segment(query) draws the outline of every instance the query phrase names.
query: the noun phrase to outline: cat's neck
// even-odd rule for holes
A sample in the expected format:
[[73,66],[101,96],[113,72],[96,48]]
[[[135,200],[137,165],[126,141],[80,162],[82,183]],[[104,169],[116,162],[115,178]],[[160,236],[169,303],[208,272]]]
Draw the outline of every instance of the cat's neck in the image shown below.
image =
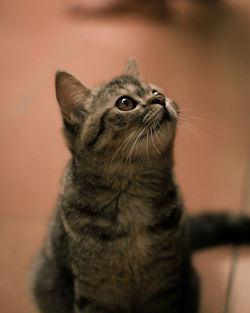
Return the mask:
[[147,184],[148,181],[153,180],[165,181],[171,179],[174,165],[172,149],[169,153],[161,157],[148,159],[139,159],[129,162],[121,162],[119,159],[112,162],[108,159],[101,162],[92,158],[87,158],[84,160],[73,157],[70,162],[68,169],[71,173],[73,179],[72,182],[77,185],[93,185],[98,188],[98,186],[108,188],[119,191],[125,189],[134,182],[140,181],[142,185]]
[[[154,225],[169,218],[178,205],[178,213],[182,206],[178,189],[174,179],[172,168],[168,162],[164,163],[148,164],[144,164],[138,165],[134,171],[123,185],[117,180],[120,183],[114,186],[113,183],[105,181],[102,176],[96,176],[97,170],[92,173],[86,165],[84,171],[77,169],[77,165],[76,160],[71,160],[64,175],[61,194],[59,200],[59,206],[68,217],[74,211],[78,212],[79,218],[83,216],[100,216],[100,219],[104,217],[108,226],[112,225],[114,233],[118,233],[121,231],[129,232],[132,228],[137,231]],[[105,228],[106,224],[101,226]]]
[[151,198],[160,199],[164,194],[166,190],[171,190],[174,188],[175,184],[173,172],[173,158],[169,156],[166,158],[142,162],[138,161],[129,165],[124,166],[124,164],[116,164],[110,169],[108,166],[109,162],[101,164],[94,164],[90,162],[80,162],[73,157],[66,170],[63,181],[63,190],[67,190],[67,194],[71,189],[71,193],[78,198],[93,199],[93,193],[98,197],[112,198],[117,196],[122,193],[127,193],[133,196],[137,196],[149,194]]

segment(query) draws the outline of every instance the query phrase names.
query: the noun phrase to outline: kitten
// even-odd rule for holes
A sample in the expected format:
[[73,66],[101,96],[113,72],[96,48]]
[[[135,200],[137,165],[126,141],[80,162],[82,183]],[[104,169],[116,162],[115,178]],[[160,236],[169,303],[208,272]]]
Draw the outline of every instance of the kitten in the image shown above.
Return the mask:
[[64,124],[63,130],[67,145],[73,155],[67,167],[62,182],[62,188],[43,248],[33,263],[31,279],[33,296],[41,313],[110,313],[121,312],[156,313],[160,312],[177,313],[194,313],[198,311],[199,286],[197,276],[191,264],[191,252],[211,245],[231,243],[250,243],[250,220],[246,217],[232,218],[224,214],[206,214],[186,218],[180,193],[173,172],[173,148],[179,112],[176,104],[170,99],[164,96],[161,89],[140,79],[135,59],[130,59],[125,69],[124,74],[98,87],[88,88],[73,76],[65,72],[58,72],[56,76],[56,93]]

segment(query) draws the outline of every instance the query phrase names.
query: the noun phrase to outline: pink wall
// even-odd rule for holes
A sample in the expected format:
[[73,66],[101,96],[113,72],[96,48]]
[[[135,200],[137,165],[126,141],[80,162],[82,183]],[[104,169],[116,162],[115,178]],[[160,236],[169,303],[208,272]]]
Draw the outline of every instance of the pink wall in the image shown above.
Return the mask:
[[[42,241],[46,228],[47,218],[51,213],[57,197],[61,174],[69,156],[60,134],[61,122],[54,92],[54,74],[57,69],[65,69],[77,76],[89,85],[95,85],[120,73],[128,57],[132,55],[136,57],[143,77],[163,87],[165,93],[179,104],[186,122],[180,122],[176,146],[176,167],[177,177],[182,188],[188,211],[214,210],[225,209],[238,213],[242,205],[248,210],[246,196],[250,181],[245,178],[248,157],[249,137],[250,62],[249,55],[250,42],[249,29],[250,6],[248,1],[229,0],[220,5],[200,5],[191,1],[169,1],[168,13],[165,20],[155,19],[151,10],[143,16],[136,12],[112,15],[88,14],[83,10],[70,14],[66,9],[71,1],[62,1],[2,0],[0,17],[1,109],[0,137],[2,150],[0,155],[1,177],[0,238],[0,312],[5,313],[36,312],[27,293],[27,272],[31,261]],[[223,312],[227,282],[231,261],[231,248],[222,248],[201,253],[194,258],[203,280],[202,303],[202,313]],[[232,313],[248,313],[250,305],[249,291],[250,285],[250,250],[246,248],[241,252],[232,299]]]

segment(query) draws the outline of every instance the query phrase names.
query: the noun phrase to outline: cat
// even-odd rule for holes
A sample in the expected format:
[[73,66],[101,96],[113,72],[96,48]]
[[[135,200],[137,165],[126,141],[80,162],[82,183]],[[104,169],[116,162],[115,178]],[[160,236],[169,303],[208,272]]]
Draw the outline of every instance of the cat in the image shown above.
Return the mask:
[[199,281],[191,261],[191,253],[212,245],[250,243],[250,219],[246,217],[234,218],[223,213],[219,214],[206,213],[195,216],[186,216],[182,199],[173,171],[174,163],[173,148],[179,114],[179,109],[176,103],[164,95],[162,90],[154,85],[144,82],[140,77],[135,59],[130,58],[123,74],[97,87],[89,88],[69,73],[60,71],[56,74],[56,94],[62,116],[64,137],[72,157],[65,170],[58,202],[51,221],[44,245],[32,264],[31,275],[31,290],[38,309],[43,313],[156,313],[160,312],[177,313],[197,313],[199,306]]

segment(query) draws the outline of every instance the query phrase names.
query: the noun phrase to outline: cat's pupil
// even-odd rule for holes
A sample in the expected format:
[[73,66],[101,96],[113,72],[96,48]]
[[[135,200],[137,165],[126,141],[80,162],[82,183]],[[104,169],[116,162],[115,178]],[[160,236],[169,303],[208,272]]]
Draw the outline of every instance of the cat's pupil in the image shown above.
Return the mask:
[[125,111],[129,111],[135,108],[137,104],[135,100],[127,96],[122,96],[124,97],[119,98],[116,103],[116,105],[120,110]]
[[158,95],[160,93],[156,90],[152,90],[152,94],[154,95]]
[[123,99],[122,100],[122,104],[126,106],[129,106],[130,104],[130,100],[129,100],[125,98]]

